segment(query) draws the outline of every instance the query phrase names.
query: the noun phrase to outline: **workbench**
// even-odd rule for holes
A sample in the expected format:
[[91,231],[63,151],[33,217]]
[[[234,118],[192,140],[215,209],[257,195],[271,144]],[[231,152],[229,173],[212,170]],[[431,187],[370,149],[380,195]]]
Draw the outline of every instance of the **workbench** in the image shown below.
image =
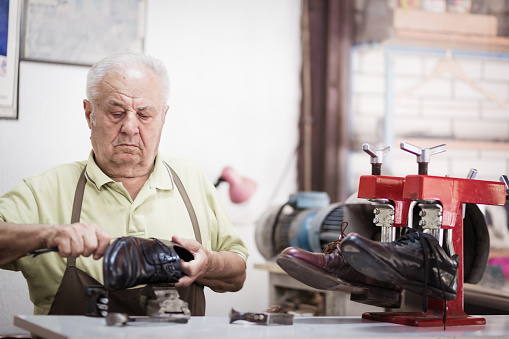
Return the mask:
[[130,338],[170,338],[174,339],[183,338],[299,338],[319,339],[336,338],[407,338],[411,337],[420,338],[453,338],[464,337],[495,338],[509,338],[509,316],[499,315],[485,316],[487,325],[451,326],[446,328],[440,327],[416,327],[364,320],[359,316],[315,317],[295,317],[293,325],[258,325],[244,321],[229,323],[229,317],[225,316],[217,317],[192,317],[186,324],[168,323],[130,323],[126,326],[120,327],[111,327],[107,326],[104,318],[80,316],[49,316],[19,315],[14,317],[14,325],[44,338],[69,339]]

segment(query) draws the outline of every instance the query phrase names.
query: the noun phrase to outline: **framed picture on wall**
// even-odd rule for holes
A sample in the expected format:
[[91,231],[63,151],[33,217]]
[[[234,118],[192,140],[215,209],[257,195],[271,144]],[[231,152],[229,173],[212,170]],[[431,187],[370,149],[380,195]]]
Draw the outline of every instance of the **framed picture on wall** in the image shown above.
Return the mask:
[[18,81],[19,59],[19,49],[21,17],[21,1],[15,0],[0,0],[0,119],[16,119],[18,114],[17,106],[18,100]]
[[24,0],[24,9],[22,53],[21,58],[23,60],[90,66],[104,57],[117,52],[143,52],[144,45],[146,0],[68,0],[64,1],[54,0]]

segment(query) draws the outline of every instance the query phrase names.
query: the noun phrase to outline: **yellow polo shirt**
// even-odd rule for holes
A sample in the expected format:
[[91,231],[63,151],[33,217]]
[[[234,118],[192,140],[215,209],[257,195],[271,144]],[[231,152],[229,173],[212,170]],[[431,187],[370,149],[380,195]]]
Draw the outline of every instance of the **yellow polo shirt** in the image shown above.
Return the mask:
[[[0,198],[0,219],[6,222],[25,224],[70,224],[74,195],[79,177],[86,163],[86,182],[80,221],[90,223],[96,223],[108,231],[112,239],[123,236],[152,237],[171,240],[172,235],[176,234],[184,238],[195,239],[193,228],[187,209],[169,171],[165,165],[160,154],[156,157],[154,170],[133,202],[122,183],[115,182],[102,172],[97,165],[91,152],[87,161],[78,162],[62,165],[38,175],[26,178]],[[205,248],[216,251],[230,251],[238,254],[246,261],[248,256],[247,248],[233,227],[213,185],[199,168],[190,161],[179,159],[164,159],[180,178],[189,196],[197,216],[202,238],[202,243]],[[47,314],[60,283],[66,266],[66,260],[54,252],[34,256],[25,256],[0,268],[21,271],[27,280],[31,300],[34,304],[34,314]],[[76,266],[103,283],[102,260],[94,260],[90,257],[78,257]]]

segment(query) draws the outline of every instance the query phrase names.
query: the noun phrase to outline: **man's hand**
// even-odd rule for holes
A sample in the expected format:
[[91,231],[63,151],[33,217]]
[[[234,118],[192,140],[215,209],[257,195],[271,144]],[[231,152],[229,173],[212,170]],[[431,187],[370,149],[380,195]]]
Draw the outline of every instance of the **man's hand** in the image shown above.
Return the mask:
[[58,253],[63,257],[71,256],[76,257],[81,255],[86,256],[93,255],[94,260],[100,259],[106,251],[111,239],[109,234],[103,229],[96,224],[79,223],[64,225],[32,224],[20,224],[8,223],[0,221],[0,265],[10,263],[24,256],[28,253],[41,249],[45,249],[58,248]]
[[181,261],[182,270],[184,275],[175,286],[180,287],[190,286],[193,282],[209,287],[217,292],[237,291],[241,289],[245,280],[246,274],[246,265],[244,259],[235,253],[226,251],[218,252],[208,250],[195,240],[191,239],[184,239],[177,236],[173,236],[172,241],[184,247],[194,255],[194,260],[187,262]]
[[60,225],[56,226],[49,231],[45,238],[46,248],[58,248],[58,252],[60,256],[65,257],[69,256],[76,257],[82,256],[89,257],[91,254],[95,260],[100,259],[106,251],[111,239],[108,233],[95,223],[76,223],[69,225]]
[[194,281],[203,276],[209,271],[209,251],[202,246],[199,242],[193,239],[184,239],[177,236],[173,236],[172,241],[180,245],[185,248],[189,251],[194,255],[194,260],[187,262],[181,260],[181,264],[182,270],[185,275],[179,281],[175,286],[187,286],[191,285]]

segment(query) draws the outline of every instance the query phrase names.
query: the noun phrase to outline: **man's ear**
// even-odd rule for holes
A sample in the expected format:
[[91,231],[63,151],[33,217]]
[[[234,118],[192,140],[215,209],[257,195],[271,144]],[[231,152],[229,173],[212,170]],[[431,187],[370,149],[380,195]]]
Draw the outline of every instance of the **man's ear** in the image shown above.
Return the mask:
[[166,106],[163,117],[163,124],[164,124],[166,116],[167,116],[167,112],[168,112],[170,106],[168,105],[166,105]]
[[83,100],[83,105],[87,122],[90,129],[92,128],[91,113],[92,115],[92,106],[90,102],[86,99]]

